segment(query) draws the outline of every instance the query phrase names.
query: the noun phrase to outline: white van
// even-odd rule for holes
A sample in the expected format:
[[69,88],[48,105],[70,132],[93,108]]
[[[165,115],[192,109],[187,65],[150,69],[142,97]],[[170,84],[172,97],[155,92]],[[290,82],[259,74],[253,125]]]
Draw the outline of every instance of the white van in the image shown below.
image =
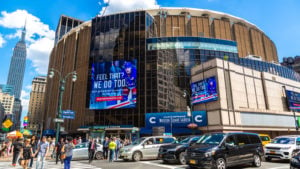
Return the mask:
[[125,161],[131,160],[135,161],[139,161],[143,159],[157,159],[158,157],[158,152],[161,145],[164,145],[173,143],[177,140],[173,137],[169,136],[154,136],[150,137],[142,137],[136,140],[131,144],[122,148],[120,151],[120,158],[121,158]]
[[266,161],[271,161],[272,158],[289,159],[291,159],[294,154],[300,149],[300,135],[286,135],[284,136],[280,136],[273,139],[272,142],[266,145],[265,146],[265,157]]

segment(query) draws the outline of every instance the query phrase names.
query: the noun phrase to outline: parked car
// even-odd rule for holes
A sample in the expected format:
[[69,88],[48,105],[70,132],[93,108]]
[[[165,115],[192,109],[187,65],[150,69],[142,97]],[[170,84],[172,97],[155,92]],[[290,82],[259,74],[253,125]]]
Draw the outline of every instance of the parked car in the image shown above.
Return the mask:
[[291,159],[297,152],[300,147],[300,135],[287,135],[283,136],[280,136],[273,139],[273,141],[265,146],[265,157],[266,161],[271,161],[273,157],[274,158],[287,159]]
[[136,140],[131,144],[120,149],[120,158],[121,158],[125,161],[129,160],[138,161],[142,160],[143,159],[157,159],[157,156],[160,146],[173,143],[177,140],[174,137],[170,136],[153,136],[151,137],[143,137]]
[[187,149],[186,161],[190,168],[204,168],[221,169],[225,169],[229,167],[250,163],[255,167],[260,167],[263,154],[263,147],[260,139],[258,134],[250,133],[211,133],[203,135],[195,144]]
[[292,157],[290,161],[290,169],[300,169],[300,153],[299,152],[295,154],[296,155]]
[[177,162],[181,163],[179,164],[185,165],[186,164],[185,157],[185,150],[194,143],[199,140],[200,136],[189,136],[177,143],[166,145],[161,146],[158,153],[158,159],[162,159],[164,163]]
[[271,143],[271,139],[269,135],[267,134],[259,134],[260,137],[262,141],[263,146],[265,146],[267,144]]
[[[88,145],[89,143],[87,142],[86,142],[79,144],[75,145],[74,150],[73,148],[73,153],[72,160],[83,160],[88,159]],[[95,152],[94,158],[98,160],[103,159],[103,146],[100,144],[96,144],[97,148],[97,150]]]

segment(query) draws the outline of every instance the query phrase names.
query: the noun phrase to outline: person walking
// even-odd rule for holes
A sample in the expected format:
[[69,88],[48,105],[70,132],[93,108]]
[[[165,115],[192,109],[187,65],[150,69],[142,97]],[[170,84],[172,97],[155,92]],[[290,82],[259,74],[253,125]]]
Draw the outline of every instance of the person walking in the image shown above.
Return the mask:
[[47,139],[44,135],[42,138],[42,139],[38,145],[37,151],[35,152],[33,156],[36,156],[37,154],[36,169],[44,169],[44,165],[47,153],[48,153],[49,147],[49,142],[48,144]]
[[60,142],[57,143],[55,147],[56,157],[56,163],[57,165],[59,159],[60,160],[62,165],[63,161],[61,158],[60,159],[62,147],[64,146],[64,138],[60,138]]
[[20,138],[19,137],[15,143],[13,143],[12,148],[13,155],[12,164],[14,166],[16,166],[16,164],[20,156],[20,153],[22,149],[23,145],[22,141],[24,141]]
[[[38,142],[36,136],[34,135],[31,137],[30,144],[31,145],[33,154],[35,153],[37,149]],[[32,168],[34,159],[34,156],[32,155],[30,159],[29,168]]]
[[113,162],[114,158],[114,155],[117,145],[112,137],[110,142],[109,143],[109,147],[108,145],[109,149],[109,162]]
[[94,157],[95,151],[97,147],[96,142],[96,140],[92,138],[91,138],[89,142],[88,149],[89,163],[91,163]]
[[66,156],[66,158],[64,160],[64,169],[70,169],[71,165],[72,156],[73,154],[73,150],[74,146],[72,137],[68,137],[65,145],[64,146],[64,152]]
[[77,144],[81,144],[82,143],[82,139],[81,136],[79,136],[77,142]]
[[115,160],[118,160],[119,155],[119,151],[121,148],[121,143],[120,138],[118,138],[114,137],[114,140],[117,146],[116,145],[115,154]]
[[27,169],[28,167],[29,161],[31,158],[33,154],[32,148],[30,143],[30,139],[26,139],[23,147],[21,152],[21,156],[23,160],[22,161],[21,166],[24,168],[22,169]]
[[109,139],[108,137],[105,137],[105,141],[104,139],[102,146],[103,144],[103,153],[104,159],[107,159],[108,157],[108,153]]

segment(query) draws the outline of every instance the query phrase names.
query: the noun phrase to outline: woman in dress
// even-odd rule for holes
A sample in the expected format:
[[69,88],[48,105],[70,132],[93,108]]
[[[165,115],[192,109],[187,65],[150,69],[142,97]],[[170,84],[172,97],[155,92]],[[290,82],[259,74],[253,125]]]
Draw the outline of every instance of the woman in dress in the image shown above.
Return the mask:
[[21,157],[23,157],[22,163],[21,164],[23,168],[23,169],[27,169],[28,167],[29,160],[30,160],[33,154],[32,148],[30,143],[30,139],[26,139],[24,145],[22,149]]
[[[31,138],[30,144],[32,148],[33,153],[35,153],[37,149],[38,141],[38,140],[34,134]],[[30,161],[29,168],[32,168],[34,159],[34,157],[31,157]]]

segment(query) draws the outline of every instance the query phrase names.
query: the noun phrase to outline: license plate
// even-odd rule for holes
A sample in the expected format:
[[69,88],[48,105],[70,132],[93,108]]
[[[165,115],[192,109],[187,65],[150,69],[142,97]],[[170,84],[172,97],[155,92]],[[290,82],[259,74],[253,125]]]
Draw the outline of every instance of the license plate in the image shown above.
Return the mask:
[[196,160],[190,160],[190,164],[196,164]]
[[270,151],[270,154],[276,154],[276,152],[274,151]]

